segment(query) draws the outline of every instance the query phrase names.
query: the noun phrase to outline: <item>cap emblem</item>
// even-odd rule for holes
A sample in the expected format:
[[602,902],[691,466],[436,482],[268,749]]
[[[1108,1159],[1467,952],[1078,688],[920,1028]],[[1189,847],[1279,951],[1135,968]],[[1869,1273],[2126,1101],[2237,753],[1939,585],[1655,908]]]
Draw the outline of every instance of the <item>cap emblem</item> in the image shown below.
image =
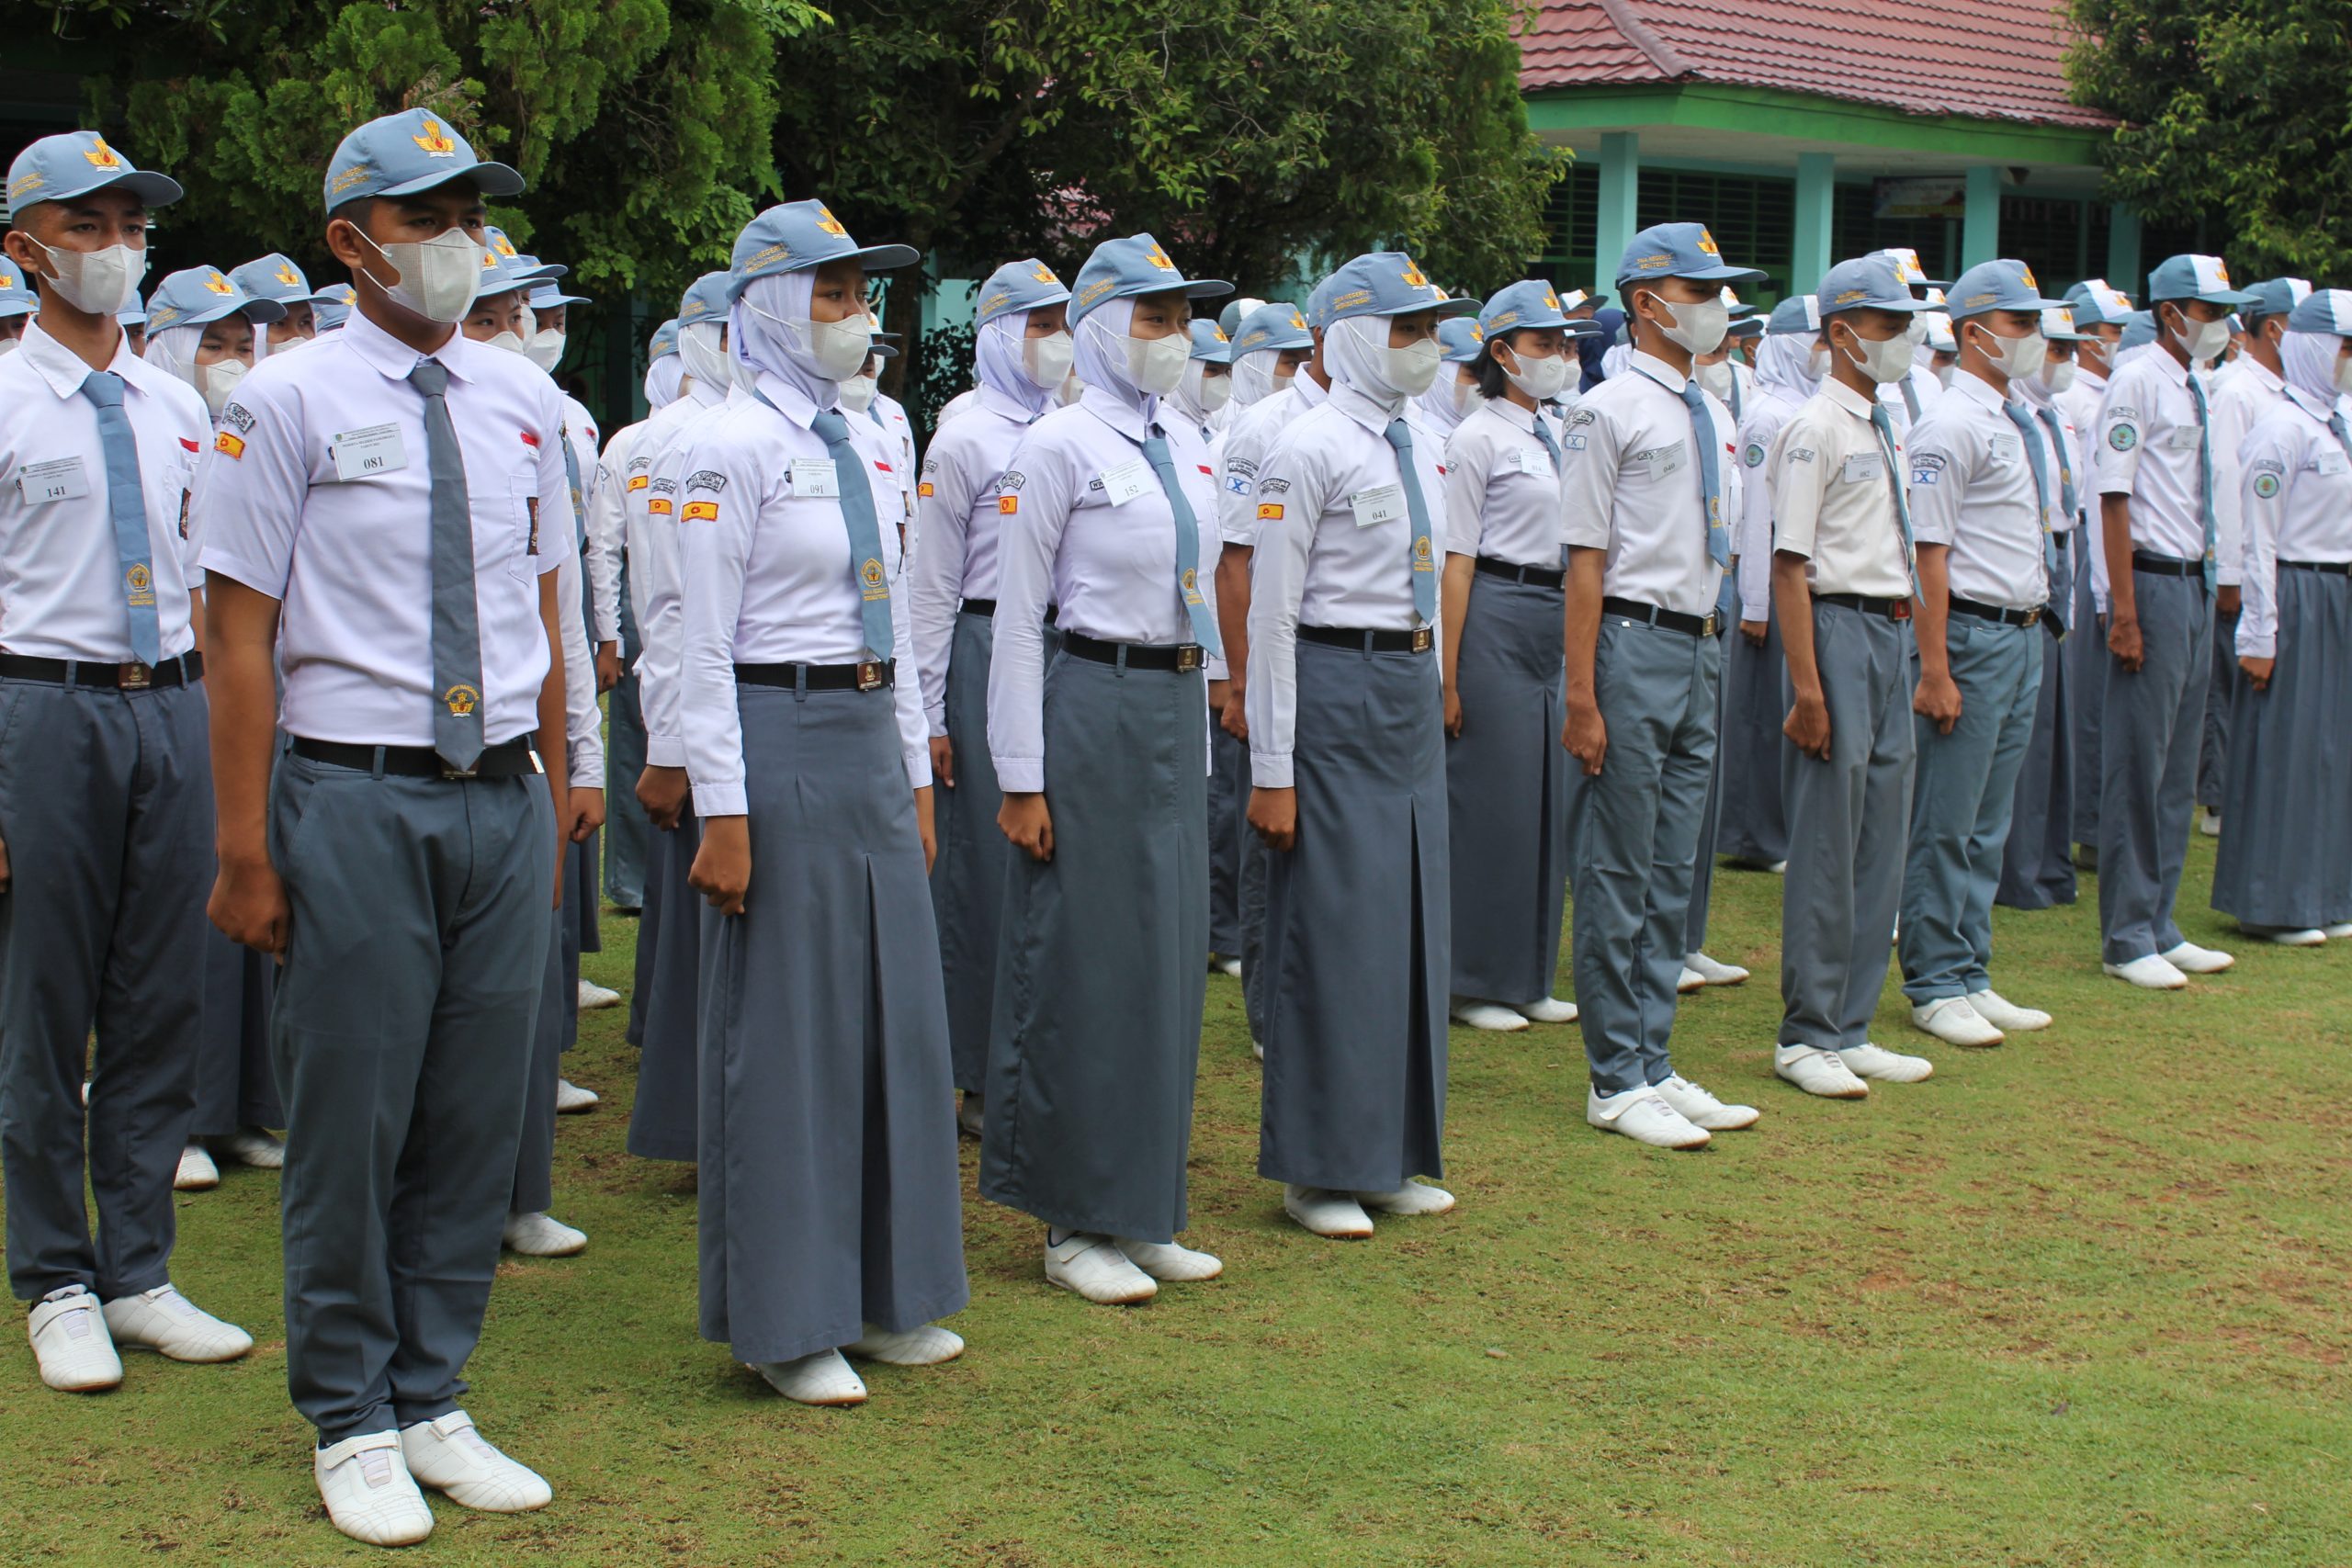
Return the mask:
[[847,237],[847,231],[834,217],[828,209],[820,204],[818,209],[817,226],[821,231],[839,237]]
[[1157,269],[1170,272],[1178,270],[1162,247],[1154,242],[1148,249],[1145,259],[1148,264]]
[[92,148],[85,152],[84,156],[93,166],[100,170],[112,171],[122,169],[124,165],[121,159],[107,144],[102,137],[94,136]]
[[412,141],[431,157],[455,157],[457,150],[456,142],[447,136],[437,120],[427,118],[423,122],[422,132],[413,137]]
[[234,292],[233,288],[220,272],[216,270],[209,273],[204,285],[208,290],[219,295],[229,296]]
[[300,288],[304,280],[289,263],[281,262],[280,265],[274,275],[275,280],[288,288]]

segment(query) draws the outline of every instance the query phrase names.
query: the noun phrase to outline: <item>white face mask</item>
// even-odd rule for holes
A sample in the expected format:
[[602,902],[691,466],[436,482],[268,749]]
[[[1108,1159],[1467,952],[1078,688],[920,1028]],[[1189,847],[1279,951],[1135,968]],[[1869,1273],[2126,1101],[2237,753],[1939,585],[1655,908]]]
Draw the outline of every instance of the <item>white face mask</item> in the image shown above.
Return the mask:
[[42,247],[56,274],[44,281],[65,303],[89,314],[112,316],[131,303],[149,266],[145,250],[119,244],[92,253]]
[[1432,335],[1403,348],[1386,347],[1382,352],[1381,373],[1392,390],[1408,398],[1419,396],[1433,385],[1442,363],[1442,347]]
[[2047,361],[2041,371],[2041,378],[2043,385],[2053,396],[2067,391],[2075,382],[2077,367],[2073,359]]
[[1694,366],[1695,378],[1702,388],[1728,405],[1734,386],[1734,374],[1728,361]]
[[714,322],[697,322],[682,331],[678,338],[678,350],[687,376],[696,382],[723,394],[734,378],[725,349],[718,344],[723,328]]
[[4,339],[0,339],[0,357],[17,350],[20,340],[13,337]]
[[198,387],[212,414],[217,417],[220,414],[249,368],[242,360],[231,358],[200,367],[198,372]]
[[429,321],[451,324],[462,321],[479,293],[482,269],[482,249],[462,228],[452,228],[432,240],[379,245],[362,231],[361,237],[400,273],[400,281],[389,288],[377,284],[393,302]]
[[1233,395],[1233,384],[1229,374],[1213,378],[1203,375],[1198,390],[1197,400],[1204,414],[1214,414],[1227,406]]
[[1463,381],[1457,378],[1452,384],[1449,389],[1451,406],[1457,415],[1466,414],[1471,406],[1477,390],[1475,383]]
[[1068,331],[1059,331],[1046,336],[1023,338],[1022,360],[1024,374],[1039,389],[1051,390],[1059,386],[1069,374],[1074,356],[1074,340]]
[[861,374],[839,383],[839,400],[843,407],[853,412],[865,412],[871,407],[878,389],[878,377],[872,375]]
[[1855,339],[1859,351],[1837,350],[1853,361],[1868,378],[1878,384],[1890,384],[1905,378],[1912,367],[1914,344],[1905,333],[1883,341],[1862,338],[1856,334]]
[[2352,359],[2340,357],[2335,361],[2333,380],[2339,392],[2352,394]]
[[550,328],[537,331],[525,342],[524,352],[533,364],[545,372],[551,373],[562,357],[566,343],[566,334],[563,331]]
[[1939,367],[1933,370],[1933,374],[1939,384],[1947,389],[1951,388],[1956,367],[1956,363]]
[[1655,301],[1668,314],[1657,322],[1668,339],[1694,355],[1711,354],[1722,345],[1729,325],[1728,309],[1717,299],[1669,307],[1662,299]]
[[1138,389],[1148,395],[1165,397],[1176,390],[1182,383],[1191,350],[1189,336],[1179,333],[1155,339],[1143,339],[1129,335],[1124,339],[1129,373]]
[[1295,370],[1289,373],[1277,373],[1270,377],[1270,396],[1283,391],[1290,388],[1295,380]]
[[485,341],[487,345],[521,355],[526,352],[526,344],[522,336],[512,329],[500,332]]
[[2192,364],[2201,364],[2212,360],[2230,345],[2230,332],[2227,321],[2201,321],[2187,319],[2184,314],[2185,332],[2173,333],[2173,338],[2186,352]]
[[1556,398],[1568,383],[1570,366],[1565,354],[1538,357],[1519,355],[1514,350],[1513,356],[1519,367],[1516,371],[1502,366],[1506,377],[1512,386],[1539,403]]
[[862,311],[834,322],[779,318],[745,299],[742,303],[754,313],[797,339],[812,363],[808,368],[821,379],[840,383],[858,375],[872,351],[873,320]]
[[2015,338],[2003,337],[1983,328],[1990,341],[1980,337],[1979,344],[2001,372],[2012,379],[2030,378],[2039,374],[2048,360],[2048,340],[2038,331]]

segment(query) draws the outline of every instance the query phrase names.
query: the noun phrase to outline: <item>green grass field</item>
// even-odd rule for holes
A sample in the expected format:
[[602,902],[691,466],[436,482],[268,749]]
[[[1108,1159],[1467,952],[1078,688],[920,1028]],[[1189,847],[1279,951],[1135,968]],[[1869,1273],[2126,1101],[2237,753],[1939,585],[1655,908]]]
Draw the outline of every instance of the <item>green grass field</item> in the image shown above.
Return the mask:
[[[469,1402],[486,1432],[551,1478],[558,1499],[544,1514],[500,1520],[436,1502],[437,1533],[414,1557],[448,1562],[1114,1564],[2334,1563],[2351,1562],[2346,1290],[2352,1258],[2350,943],[2294,953],[2245,942],[2203,908],[2211,846],[2198,840],[2182,912],[2190,937],[2239,952],[2238,968],[2184,995],[2143,995],[2099,976],[2094,905],[1998,919],[1997,986],[2059,1016],[2055,1029],[1984,1054],[1939,1050],[1937,1077],[1854,1104],[1811,1101],[1771,1077],[1780,882],[1766,874],[1721,874],[1712,951],[1758,969],[1756,980],[1685,1004],[1676,1055],[1684,1072],[1766,1117],[1696,1156],[1648,1151],[1584,1126],[1581,1051],[1574,1027],[1453,1038],[1448,1217],[1388,1223],[1366,1244],[1321,1243],[1289,1224],[1254,1168],[1257,1083],[1233,980],[1211,978],[1187,1238],[1225,1257],[1227,1276],[1130,1310],[1091,1307],[1041,1282],[1034,1224],[970,1197],[968,1354],[938,1370],[867,1369],[872,1402],[846,1413],[794,1407],[697,1336],[692,1173],[621,1152],[635,1063],[616,1010],[592,1015],[566,1071],[606,1098],[560,1133],[557,1213],[593,1236],[584,1257],[503,1268]],[[18,1328],[0,1380],[0,1532],[9,1562],[315,1563],[370,1558],[327,1526],[308,1474],[308,1431],[285,1401],[275,1176],[232,1168],[219,1190],[183,1200],[176,1281],[261,1342],[245,1363],[208,1369],[132,1358],[120,1392],[87,1399],[41,1390]],[[634,924],[615,919],[589,974],[625,985]],[[1890,985],[1879,1039],[1920,1043]]]

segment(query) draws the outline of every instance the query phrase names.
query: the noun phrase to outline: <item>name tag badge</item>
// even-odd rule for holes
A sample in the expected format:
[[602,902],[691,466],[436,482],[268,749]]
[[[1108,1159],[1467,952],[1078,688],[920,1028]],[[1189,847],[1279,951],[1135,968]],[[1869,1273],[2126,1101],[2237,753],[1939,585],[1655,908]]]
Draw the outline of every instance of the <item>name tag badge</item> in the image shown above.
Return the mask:
[[2197,451],[2200,444],[2200,433],[2198,427],[2192,424],[2174,426],[2167,432],[2165,443],[2168,450],[2190,452]]
[[792,495],[803,498],[839,498],[841,494],[836,464],[832,458],[798,457],[791,460],[789,477]]
[[2352,460],[2342,449],[2320,452],[2314,465],[2315,472],[2324,476],[2342,475],[2352,471]]
[[1885,471],[1883,455],[1877,452],[1862,452],[1849,455],[1841,462],[1840,479],[1849,483],[1883,480]]
[[1555,478],[1549,457],[1542,451],[1523,446],[1512,448],[1516,467],[1520,472],[1546,479]]
[[1157,477],[1148,461],[1138,456],[1102,472],[1100,478],[1108,504],[1115,508],[1159,490]]
[[1668,478],[1686,468],[1689,462],[1685,442],[1677,441],[1669,446],[1654,450],[1645,455],[1649,477],[1653,482]]
[[405,468],[407,462],[399,424],[390,423],[334,435],[329,442],[338,480],[348,482]]
[[87,497],[89,486],[83,458],[75,457],[25,465],[18,469],[17,481],[22,504],[30,508],[56,502]]
[[1350,498],[1356,525],[1363,529],[1406,518],[1408,510],[1401,484],[1389,484],[1368,489],[1355,493]]
[[1996,434],[1991,437],[1989,445],[1991,461],[1996,464],[2007,464],[2018,460],[2021,452],[2020,441],[2016,435]]

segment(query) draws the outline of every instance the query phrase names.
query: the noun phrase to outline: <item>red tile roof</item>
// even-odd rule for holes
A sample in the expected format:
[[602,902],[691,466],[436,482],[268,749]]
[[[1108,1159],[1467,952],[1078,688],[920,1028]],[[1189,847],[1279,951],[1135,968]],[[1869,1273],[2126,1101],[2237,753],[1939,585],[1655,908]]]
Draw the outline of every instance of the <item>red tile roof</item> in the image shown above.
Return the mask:
[[2112,126],[2111,118],[2069,102],[2062,58],[2068,32],[2062,7],[2049,0],[1543,0],[1540,14],[1522,39],[1521,90],[1698,81],[1776,89],[1886,106],[1905,112],[2091,128]]

